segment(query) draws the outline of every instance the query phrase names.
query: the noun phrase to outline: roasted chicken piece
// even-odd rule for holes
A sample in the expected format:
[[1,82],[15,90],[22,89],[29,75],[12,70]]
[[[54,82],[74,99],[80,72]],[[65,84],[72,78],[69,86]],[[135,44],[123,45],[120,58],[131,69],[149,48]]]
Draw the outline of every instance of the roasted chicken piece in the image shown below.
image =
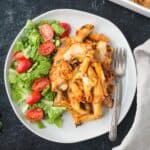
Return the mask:
[[58,62],[63,59],[63,55],[67,52],[69,47],[70,47],[72,43],[71,42],[71,38],[66,37],[66,38],[61,39],[61,43],[60,47],[57,48],[57,52],[54,57],[53,64],[54,65]]
[[53,65],[50,72],[49,77],[51,81],[52,85],[51,85],[52,90],[56,92],[56,91],[60,90],[64,91],[68,88],[68,84],[67,82],[71,77],[72,72],[72,68],[70,64],[66,61],[64,60],[62,56],[63,56],[71,45],[71,39],[69,38],[65,38],[61,39],[61,45],[57,50],[57,52],[54,57],[53,61]]
[[104,67],[104,71],[106,68],[106,70],[110,70],[112,67],[111,68],[112,61],[113,49],[109,46],[110,45],[106,42],[101,41],[97,43],[97,49],[99,52],[100,56],[100,60],[102,64],[102,66]]
[[71,61],[75,60],[75,59],[79,61],[80,62],[82,62],[85,56],[85,55],[90,54],[89,50],[92,50],[92,45],[87,43],[73,43],[64,54],[63,57],[63,59],[71,63]]
[[76,34],[74,38],[73,37],[74,41],[75,42],[83,42],[84,39],[91,33],[92,33],[93,29],[94,31],[94,26],[91,24],[87,24],[83,26],[76,31]]
[[80,61],[82,61],[83,57],[86,53],[87,49],[86,51],[86,47],[85,44],[81,43],[75,43],[71,45],[63,56],[62,56],[64,60],[69,61],[73,61],[71,60],[78,59]]
[[68,82],[67,84],[68,80],[72,77],[72,69],[70,65],[66,61],[62,59],[63,60],[59,60],[59,62],[58,62],[52,66],[49,77],[50,77],[51,83],[51,84],[52,91],[56,91],[55,92],[59,90],[65,91],[68,87]]

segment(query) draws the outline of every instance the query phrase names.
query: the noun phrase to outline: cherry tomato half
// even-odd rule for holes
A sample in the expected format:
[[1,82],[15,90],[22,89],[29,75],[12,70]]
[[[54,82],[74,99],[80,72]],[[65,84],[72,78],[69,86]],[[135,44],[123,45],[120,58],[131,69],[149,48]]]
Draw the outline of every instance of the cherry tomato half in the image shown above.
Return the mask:
[[36,103],[41,99],[41,95],[40,92],[34,91],[33,92],[29,94],[26,98],[26,103],[30,105],[32,105]]
[[71,26],[67,23],[62,22],[61,24],[60,22],[60,25],[63,29],[64,27],[64,32],[61,36],[61,38],[68,36],[69,36],[71,30]]
[[32,65],[32,61],[29,59],[20,59],[22,60],[18,60],[18,63],[16,69],[18,73],[23,73],[27,71]]
[[14,60],[19,60],[26,59],[22,52],[16,52],[15,54],[14,52],[13,59]]
[[52,28],[49,24],[42,24],[44,25],[40,25],[39,28],[40,33],[44,40],[45,41],[51,40],[53,38],[54,34],[54,32]]
[[38,51],[41,55],[46,56],[50,55],[54,50],[55,49],[55,45],[50,41],[48,41],[43,43],[42,43],[39,48]]
[[44,90],[50,83],[49,79],[45,77],[42,77],[34,81],[33,86],[32,84],[32,89],[35,91],[39,91],[40,92]]
[[42,109],[40,108],[35,108],[27,110],[26,115],[25,115],[28,120],[33,121],[39,121],[44,118],[44,113]]

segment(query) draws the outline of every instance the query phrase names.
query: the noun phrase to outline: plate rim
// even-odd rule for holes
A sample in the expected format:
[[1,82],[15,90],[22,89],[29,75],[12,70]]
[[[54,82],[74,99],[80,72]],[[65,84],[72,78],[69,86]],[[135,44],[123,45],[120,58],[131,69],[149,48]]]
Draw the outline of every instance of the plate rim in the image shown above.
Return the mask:
[[[61,140],[54,138],[56,139],[50,139],[44,136],[37,132],[24,122],[24,121],[21,116],[17,111],[12,101],[11,95],[9,91],[7,77],[7,72],[9,64],[10,59],[9,61],[10,54],[12,50],[13,46],[17,40],[21,35],[25,26],[23,26],[11,44],[11,45],[7,53],[7,55],[5,59],[4,70],[4,82],[6,93],[8,97],[9,103],[10,103],[12,108],[15,113],[15,114],[22,124],[33,133],[38,136],[48,141],[54,142],[57,143],[63,143],[68,144],[81,142],[89,140],[95,138],[104,134],[108,132],[109,131],[106,131],[103,133],[102,134],[89,137],[88,137],[85,139],[80,140],[64,141],[59,141]],[[41,17],[47,15],[47,14],[59,11],[69,11],[67,12],[71,11],[75,13],[86,14],[91,16],[98,17],[102,20],[106,21],[115,26],[121,33],[125,39],[127,43],[131,53],[133,60],[133,62],[135,70],[135,82],[137,82],[137,75],[135,61],[134,56],[131,50],[131,48],[125,36],[118,26],[108,19],[92,13],[86,12],[88,11],[83,11],[75,9],[69,9],[65,8],[63,9],[53,9],[44,13],[41,14],[37,16],[32,19],[31,20],[35,22]],[[136,92],[136,86],[135,86],[131,102],[130,102],[129,106],[126,110],[125,115],[120,119],[119,120],[118,125],[123,121],[130,109],[134,99]]]

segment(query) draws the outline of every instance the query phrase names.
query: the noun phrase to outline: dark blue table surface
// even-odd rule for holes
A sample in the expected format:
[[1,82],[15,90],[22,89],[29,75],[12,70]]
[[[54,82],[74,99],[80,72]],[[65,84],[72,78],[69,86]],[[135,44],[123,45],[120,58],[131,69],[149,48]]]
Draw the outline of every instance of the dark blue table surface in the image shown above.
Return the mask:
[[0,0],[0,70],[1,68],[0,75],[0,119],[3,123],[3,130],[0,134],[0,150],[68,150],[106,150],[111,150],[115,146],[121,143],[122,140],[128,132],[133,122],[135,114],[136,108],[136,97],[134,100],[131,108],[126,117],[123,121],[119,126],[118,137],[116,142],[114,143],[109,142],[108,137],[107,139],[108,133],[101,136],[91,140],[79,143],[73,144],[60,144],[47,141],[37,136],[32,133],[26,128],[21,123],[16,117],[9,103],[8,98],[5,91],[3,77],[3,69],[5,57],[12,42],[15,37],[22,27],[24,26],[27,19],[31,19],[45,12],[53,9],[62,8],[68,8],[77,9],[93,13],[106,18],[110,20],[118,26],[122,31],[126,37],[132,49],[143,42],[150,37],[150,20],[147,18],[130,11],[105,0],[49,0]]

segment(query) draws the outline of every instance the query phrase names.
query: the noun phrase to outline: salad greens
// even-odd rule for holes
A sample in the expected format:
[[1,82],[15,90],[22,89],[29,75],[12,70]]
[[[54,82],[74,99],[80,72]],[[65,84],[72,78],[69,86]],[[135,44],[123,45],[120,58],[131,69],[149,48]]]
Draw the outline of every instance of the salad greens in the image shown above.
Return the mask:
[[[19,74],[16,70],[15,68],[16,66],[15,61],[13,61],[9,70],[9,72],[8,79],[10,84],[12,97],[20,106],[23,112],[27,112],[25,111],[32,108],[43,108],[45,117],[44,118],[47,122],[51,124],[55,124],[57,127],[61,127],[62,121],[62,115],[65,109],[60,107],[54,107],[53,104],[54,99],[56,95],[56,93],[51,91],[51,87],[49,86],[48,86],[42,91],[41,96],[42,94],[42,99],[38,102],[30,107],[25,101],[26,98],[32,90],[32,85],[35,80],[41,77],[45,77],[48,76],[52,63],[52,59],[53,55],[47,56],[43,56],[38,53],[38,49],[43,40],[39,32],[38,27],[39,25],[47,23],[51,24],[51,26],[55,32],[55,37],[54,35],[53,42],[57,48],[60,44],[60,38],[57,36],[60,35],[64,32],[63,28],[59,26],[59,22],[57,21],[41,21],[40,23],[36,24],[34,23],[30,20],[28,20],[23,32],[23,36],[17,41],[13,49],[13,52],[22,52],[25,56],[26,58],[31,59],[33,63],[32,66],[27,72]],[[43,128],[45,127],[43,123],[41,122],[36,122],[39,128]]]
[[50,86],[48,86],[41,92],[43,93],[41,93],[44,99],[46,100],[53,101],[56,95],[56,93],[50,91]]
[[36,121],[38,122],[35,122],[38,127],[39,128],[41,129],[46,127],[45,126],[41,121]]
[[65,109],[65,108],[60,107],[56,107],[52,106],[52,103],[48,101],[41,100],[41,101],[29,107],[32,108],[42,108],[44,111],[46,116],[45,119],[49,124],[54,124],[58,127],[61,127],[62,123],[62,115]]
[[65,30],[61,27],[60,27],[58,23],[55,23],[51,24],[51,25],[56,34],[61,35],[64,31]]

